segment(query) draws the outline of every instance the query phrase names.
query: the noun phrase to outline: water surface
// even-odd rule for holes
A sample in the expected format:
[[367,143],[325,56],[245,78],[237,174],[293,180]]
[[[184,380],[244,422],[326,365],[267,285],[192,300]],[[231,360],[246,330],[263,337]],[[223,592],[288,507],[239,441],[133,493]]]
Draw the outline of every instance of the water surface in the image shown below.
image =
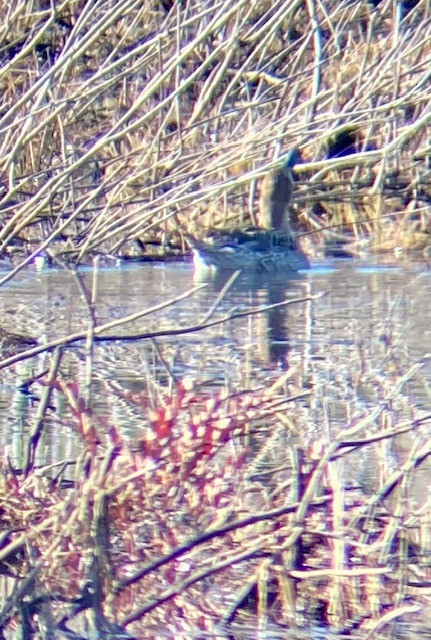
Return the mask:
[[[61,379],[84,395],[89,390],[95,422],[100,433],[115,425],[130,443],[136,442],[149,427],[148,414],[179,380],[192,379],[207,395],[225,388],[233,393],[248,389],[269,388],[282,378],[275,395],[293,398],[275,417],[282,427],[273,437],[261,422],[256,427],[256,442],[272,444],[260,453],[250,482],[274,483],[274,492],[281,477],[290,482],[289,450],[305,451],[304,460],[314,460],[335,438],[361,424],[360,437],[365,438],[424,417],[429,412],[430,368],[430,273],[425,265],[410,264],[383,265],[333,261],[292,277],[239,278],[228,286],[228,275],[209,280],[195,275],[188,263],[132,266],[98,271],[96,292],[94,273],[89,269],[76,274],[61,270],[27,270],[0,289],[3,329],[37,337],[43,343],[89,328],[91,290],[95,290],[94,314],[98,325],[144,311],[142,316],[113,330],[117,340],[96,344],[90,370],[84,340],[64,349],[61,367]],[[47,373],[52,356],[45,353],[0,370],[1,447],[18,468],[22,465],[43,389],[36,381],[31,386],[32,395],[19,390],[23,381]],[[364,447],[358,447],[332,464],[341,487],[359,489],[361,498],[373,494],[428,438],[428,422],[407,433]],[[37,452],[37,465],[75,458],[81,448],[75,422],[61,393],[55,391]],[[410,511],[426,505],[431,491],[427,459],[411,475],[406,495]],[[289,637],[282,628],[260,634],[262,638]],[[137,341],[129,338],[136,334],[149,334]],[[418,531],[413,526],[409,535],[413,540]],[[326,631],[315,630],[318,637],[326,637]],[[91,389],[84,387],[90,372]],[[205,286],[180,299],[201,284]],[[214,597],[225,597],[216,591]]]
[[[423,265],[409,264],[391,267],[339,261],[324,265],[289,279],[284,276],[265,278],[239,279],[221,296],[228,276],[207,280],[205,287],[191,296],[115,330],[116,334],[185,329],[203,322],[211,322],[285,300],[298,300],[286,306],[276,306],[262,313],[225,321],[209,328],[187,334],[133,342],[104,343],[96,347],[94,370],[95,409],[98,414],[122,424],[129,438],[143,425],[130,414],[130,410],[110,401],[106,379],[114,386],[137,392],[149,389],[150,384],[168,385],[172,380],[188,376],[211,385],[229,385],[233,388],[255,387],[264,383],[269,372],[291,371],[295,383],[312,391],[303,416],[299,410],[293,421],[303,438],[330,437],[380,402],[387,392],[388,385],[431,352],[430,302],[431,272]],[[89,313],[75,276],[63,270],[48,269],[43,271],[28,270],[0,289],[3,328],[36,337],[43,342],[87,329]],[[97,323],[101,324],[172,301],[205,280],[194,275],[189,264],[153,264],[102,270],[98,274],[96,310]],[[2,443],[16,446],[15,435],[20,440],[31,423],[37,404],[16,389],[17,381],[40,372],[48,362],[45,355],[19,364],[1,373]],[[391,407],[391,418],[394,422],[410,415],[412,409],[428,411],[431,367],[427,361],[421,370],[398,390]],[[65,375],[74,380],[83,380],[85,371],[84,345],[79,344],[70,348],[65,359]],[[58,446],[66,446],[67,432],[53,434]],[[84,283],[91,290],[93,274],[89,270],[81,273]],[[106,385],[97,388],[100,378]]]

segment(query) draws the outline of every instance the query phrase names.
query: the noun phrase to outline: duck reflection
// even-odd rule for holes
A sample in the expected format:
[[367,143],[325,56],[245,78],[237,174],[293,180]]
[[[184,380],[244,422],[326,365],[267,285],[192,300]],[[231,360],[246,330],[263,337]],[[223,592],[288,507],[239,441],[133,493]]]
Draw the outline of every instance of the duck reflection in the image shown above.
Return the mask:
[[[228,283],[233,274],[225,271],[212,274],[204,279],[218,292],[222,292],[226,288],[226,297],[227,301],[234,300],[236,305],[238,299],[248,300],[250,308],[267,307],[267,309],[256,315],[256,323],[257,333],[253,336],[257,344],[257,351],[252,355],[262,363],[271,366],[275,366],[284,371],[289,368],[289,353],[290,349],[289,328],[292,324],[293,314],[298,314],[298,306],[282,304],[287,300],[302,296],[301,283],[305,284],[307,280],[305,275],[296,273],[289,274],[289,278],[283,273],[273,274],[269,279],[267,274],[245,274],[241,272],[233,283]],[[202,283],[202,278],[198,276],[198,280]]]
[[261,360],[268,364],[274,364],[281,370],[287,370],[289,350],[288,320],[290,311],[289,306],[271,306],[277,305],[289,297],[289,289],[284,282],[267,282],[263,292],[266,299],[264,303],[270,307],[266,313],[259,314],[259,332],[258,336]]

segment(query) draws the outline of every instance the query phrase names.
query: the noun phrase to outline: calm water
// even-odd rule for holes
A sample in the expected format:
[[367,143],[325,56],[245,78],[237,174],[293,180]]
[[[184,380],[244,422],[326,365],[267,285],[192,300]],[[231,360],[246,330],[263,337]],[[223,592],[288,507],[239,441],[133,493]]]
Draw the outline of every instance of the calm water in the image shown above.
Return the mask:
[[[341,400],[347,405],[354,390],[356,401],[365,405],[379,398],[376,387],[367,388],[367,377],[392,374],[407,368],[431,352],[430,302],[431,272],[425,265],[372,266],[351,262],[338,262],[315,268],[288,281],[284,279],[237,281],[221,296],[226,279],[210,280],[203,289],[163,310],[148,313],[140,319],[115,330],[115,335],[183,328],[203,322],[217,300],[210,321],[282,301],[320,296],[314,300],[299,302],[248,317],[225,322],[209,329],[180,337],[158,338],[157,343],[161,351],[171,349],[169,368],[176,377],[188,376],[222,382],[247,377],[248,381],[260,377],[262,372],[300,367],[303,375],[314,387],[316,400],[323,395],[329,406]],[[75,278],[63,270],[27,271],[0,288],[0,304],[3,328],[35,337],[44,342],[87,328],[89,313]],[[196,279],[190,266],[185,263],[104,270],[99,271],[96,313],[99,325],[173,300],[205,280]],[[145,372],[136,369],[135,355],[146,358],[145,366],[163,381],[168,372],[152,342],[143,340],[139,343],[98,346],[96,369],[109,366],[113,379],[139,381]],[[409,385],[410,398],[417,406],[428,405],[429,366],[425,366]],[[3,370],[3,394],[9,395],[8,382],[16,378]],[[83,348],[78,346],[72,349],[75,362],[81,362]],[[81,276],[89,289],[92,283],[92,272],[82,272]],[[28,362],[14,367],[24,376],[29,366]],[[20,411],[14,418],[22,423]]]
[[[150,386],[165,386],[173,379],[188,376],[211,385],[229,385],[233,388],[255,387],[264,383],[268,375],[290,370],[296,384],[311,391],[302,416],[300,410],[294,421],[303,438],[330,437],[383,400],[390,386],[414,364],[431,353],[431,272],[424,265],[378,266],[352,262],[336,262],[321,266],[288,281],[284,278],[246,281],[240,278],[224,293],[226,278],[208,281],[205,287],[187,298],[115,330],[115,335],[185,328],[207,321],[211,322],[266,305],[274,305],[286,299],[296,302],[254,315],[226,321],[206,329],[186,335],[123,343],[104,343],[97,346],[94,373],[96,413],[121,425],[130,439],[142,426],[142,420],[134,419],[130,407],[110,399],[112,387],[150,394]],[[44,342],[88,328],[88,311],[74,276],[62,270],[32,271],[28,270],[0,289],[0,305],[4,328],[36,337]],[[96,315],[100,324],[170,302],[199,284],[189,264],[147,265],[99,270]],[[18,382],[42,371],[49,361],[43,355],[1,371],[0,402],[2,409],[1,443],[12,447],[18,457],[24,434],[31,426],[37,404],[15,389]],[[398,389],[391,406],[391,421],[395,422],[429,408],[431,366],[427,361],[420,371]],[[72,380],[82,380],[85,372],[84,347],[78,345],[69,349],[64,364],[64,375]],[[64,449],[62,455],[74,453],[74,440],[59,424],[54,427],[50,447]],[[91,288],[93,274],[89,271],[80,273],[86,285]]]
[[[165,388],[174,380],[188,376],[209,386],[227,385],[233,389],[255,388],[285,371],[291,372],[292,389],[309,389],[310,395],[290,417],[294,431],[306,445],[318,438],[328,439],[386,401],[392,385],[396,390],[386,411],[387,427],[430,410],[431,366],[427,360],[419,371],[399,387],[396,382],[431,351],[431,272],[423,265],[408,264],[390,267],[343,261],[322,265],[290,280],[279,278],[246,281],[240,278],[225,292],[226,277],[207,282],[205,288],[162,310],[147,313],[140,319],[114,330],[116,335],[184,328],[213,321],[288,299],[296,302],[257,314],[223,322],[199,332],[136,342],[102,343],[96,349],[93,379],[94,410],[98,416],[120,426],[127,437],[133,439],[142,428],[142,412],[121,399],[125,393],[147,394],[150,405],[158,387]],[[44,342],[88,328],[88,311],[74,275],[60,270],[28,271],[0,288],[0,304],[4,328],[33,336]],[[99,271],[96,313],[98,325],[172,301],[200,283],[187,263],[160,265],[145,265]],[[45,354],[1,371],[0,401],[2,425],[0,439],[19,461],[25,437],[32,425],[38,403],[16,389],[19,382],[42,372],[50,361]],[[46,446],[39,451],[51,459],[76,454],[77,440],[64,424],[67,416],[58,396],[50,430],[45,430]],[[84,348],[82,344],[67,350],[62,372],[67,380],[83,381],[85,372]],[[85,284],[91,289],[93,274],[89,271],[80,273]],[[36,396],[41,391],[33,385]]]
[[[309,392],[292,405],[292,411],[285,417],[291,441],[307,449],[317,442],[328,443],[337,434],[368,417],[370,430],[392,428],[399,423],[424,416],[430,409],[431,369],[429,358],[431,351],[431,273],[425,265],[409,264],[383,266],[353,262],[332,262],[288,280],[284,278],[238,280],[227,288],[225,278],[204,282],[206,286],[181,300],[174,300],[201,284],[188,264],[148,265],[99,270],[95,312],[99,325],[135,313],[146,312],[141,318],[115,329],[115,336],[183,329],[205,323],[221,321],[200,331],[136,341],[102,343],[96,346],[92,383],[93,410],[98,425],[116,424],[132,443],[146,427],[144,407],[152,406],[173,381],[189,376],[208,389],[224,386],[233,390],[270,385],[283,374],[287,374],[286,393]],[[59,270],[26,271],[0,289],[3,328],[36,337],[43,343],[87,328],[89,314],[75,275]],[[0,445],[19,466],[36,415],[41,388],[33,384],[35,399],[18,391],[19,383],[48,369],[50,357],[44,354],[0,371]],[[369,447],[348,456],[349,468],[338,470],[346,483],[359,483],[365,492],[374,491],[380,480],[403,463],[428,429],[427,422],[416,433],[403,435],[381,444],[384,451]],[[36,462],[43,464],[77,456],[80,443],[62,397],[56,393]],[[62,377],[83,387],[85,376],[84,344],[78,344],[66,350],[62,365]],[[430,496],[429,471],[425,464],[411,479],[408,499],[422,505]],[[79,273],[85,286],[90,290],[94,279],[90,270]],[[253,315],[230,318],[269,305],[269,309]],[[275,632],[266,638],[286,637]],[[420,363],[421,367],[411,374],[411,367]],[[152,309],[166,302],[165,309]],[[286,299],[290,304],[279,306]]]

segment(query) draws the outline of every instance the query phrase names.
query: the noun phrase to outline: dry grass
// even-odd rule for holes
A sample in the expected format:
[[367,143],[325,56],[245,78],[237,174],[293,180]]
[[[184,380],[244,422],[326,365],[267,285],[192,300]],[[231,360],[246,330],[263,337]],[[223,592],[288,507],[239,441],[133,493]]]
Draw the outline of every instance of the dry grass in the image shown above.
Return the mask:
[[[32,382],[41,388],[40,407],[19,466],[5,455],[0,465],[2,534],[0,564],[6,593],[0,611],[0,638],[20,631],[22,637],[84,637],[89,628],[100,636],[149,638],[217,633],[222,624],[234,638],[250,623],[252,636],[270,624],[329,624],[338,631],[385,638],[388,626],[417,612],[421,601],[429,607],[429,504],[416,509],[407,500],[410,478],[431,455],[427,415],[393,425],[390,407],[396,394],[423,365],[388,380],[371,380],[380,393],[377,408],[352,422],[335,438],[294,447],[296,416],[310,417],[303,402],[309,393],[287,376],[269,377],[265,388],[210,392],[185,380],[170,381],[173,391],[154,391],[151,406],[145,393],[112,392],[112,398],[142,413],[142,436],[133,446],[122,438],[117,427],[92,416],[93,350],[103,331],[116,329],[116,323],[97,327],[91,294],[87,293],[88,330],[30,350],[27,356],[55,348],[49,369]],[[282,151],[296,145],[303,149],[308,162],[300,168],[298,202],[304,204],[303,223],[306,231],[323,225],[342,236],[346,227],[356,242],[364,237],[383,250],[413,236],[420,247],[427,246],[429,213],[427,195],[428,159],[430,8],[423,0],[401,22],[393,1],[383,1],[374,12],[368,3],[296,3],[213,3],[71,2],[52,5],[42,2],[0,3],[2,41],[0,83],[4,102],[0,111],[1,252],[29,259],[44,251],[81,261],[96,253],[130,253],[133,240],[181,248],[183,232],[202,233],[208,225],[245,223],[254,218],[258,179]],[[36,462],[54,391],[68,407],[69,418],[62,426],[73,431],[81,448],[81,456],[39,469]],[[370,495],[345,483],[344,469],[362,451],[378,461],[376,484]],[[82,387],[61,374],[62,347],[86,339],[87,382]],[[324,160],[347,130],[358,154]],[[404,463],[392,474],[385,446],[403,439]],[[3,368],[25,356],[21,354],[0,363]]]
[[[430,561],[430,505],[422,487],[428,483],[431,448],[429,429],[430,414],[410,402],[409,387],[426,382],[428,356],[412,366],[394,366],[396,347],[374,371],[360,339],[352,357],[353,369],[347,381],[343,367],[332,384],[354,386],[361,398],[366,388],[372,389],[375,407],[359,401],[347,410],[344,429],[315,432],[318,377],[304,375],[303,362],[281,375],[268,369],[261,384],[251,376],[246,391],[243,379],[220,386],[176,378],[169,369],[169,346],[160,344],[158,356],[166,368],[167,385],[151,378],[132,388],[115,385],[109,367],[94,370],[94,345],[103,338],[113,340],[111,357],[117,362],[121,348],[112,332],[139,314],[98,326],[92,311],[93,292],[81,285],[88,307],[88,328],[85,349],[85,378],[81,381],[64,366],[65,347],[86,336],[77,333],[49,345],[35,347],[0,362],[1,367],[55,347],[49,366],[27,384],[39,399],[30,435],[23,443],[19,461],[4,453],[0,462],[0,507],[3,535],[0,541],[0,584],[4,594],[0,608],[0,636],[87,638],[93,635],[130,638],[201,637],[202,632],[233,638],[256,637],[257,630],[323,626],[362,638],[386,638],[391,628],[418,617],[429,605]],[[72,433],[77,455],[40,466],[49,430]],[[131,442],[113,418],[91,411],[99,394],[137,418],[139,426]],[[228,320],[218,314],[216,301],[206,317],[188,331]],[[187,331],[179,328],[157,332],[159,338]],[[152,338],[149,333],[129,336],[129,340]],[[321,422],[331,424],[330,408]],[[288,304],[300,305],[305,300],[291,299]],[[138,315],[147,315],[157,310],[151,307]]]
[[[328,10],[318,3],[287,0],[275,8],[272,3],[231,3],[107,1],[92,5],[70,0],[52,5],[44,0],[3,5],[0,86],[2,91],[0,163],[2,178],[0,252],[21,254],[47,250],[81,260],[98,251],[116,255],[133,252],[133,241],[140,238],[139,252],[151,253],[153,245],[183,249],[182,232],[200,232],[207,226],[231,221],[236,224],[255,218],[256,180],[279,154],[296,145],[303,149],[308,161],[299,174],[308,180],[303,195],[328,203],[343,200],[369,203],[371,210],[341,216],[353,232],[386,233],[384,216],[394,208],[385,201],[390,190],[401,202],[427,197],[427,130],[430,116],[428,82],[431,31],[429,3],[422,0],[401,21],[393,2],[381,2],[375,10],[371,4],[333,2]],[[357,155],[321,162],[346,127],[353,134]],[[333,225],[331,206],[326,203],[324,225]],[[415,153],[422,158],[417,171],[412,163]]]
[[[34,465],[41,434],[35,429],[27,445],[27,467],[17,470],[6,457],[0,465],[2,484],[0,503],[4,535],[0,549],[0,573],[8,577],[8,597],[0,608],[0,626],[5,635],[18,627],[26,638],[46,633],[73,638],[86,637],[90,628],[107,637],[161,638],[167,635],[197,637],[204,629],[210,636],[224,627],[231,638],[242,637],[240,632],[249,626],[252,637],[267,625],[330,625],[332,629],[348,633],[355,629],[359,637],[387,637],[387,627],[418,613],[429,597],[429,502],[419,508],[406,499],[409,483],[431,453],[428,431],[429,415],[388,426],[385,407],[424,365],[416,365],[386,389],[383,405],[349,426],[330,441],[322,438],[304,448],[293,445],[297,417],[310,393],[297,390],[292,372],[247,392],[206,391],[185,379],[175,384],[172,393],[159,392],[156,404],[150,409],[146,393],[119,391],[117,401],[127,403],[143,416],[140,440],[128,444],[114,426],[92,418],[82,388],[58,374],[58,356],[46,378],[39,382],[47,391],[47,404],[52,391],[63,396],[73,415],[68,424],[81,446],[81,456],[41,468]],[[359,458],[372,456],[378,466],[374,491],[367,496],[358,486],[348,486],[344,469]],[[393,446],[404,450],[404,463],[392,474],[388,466]]]

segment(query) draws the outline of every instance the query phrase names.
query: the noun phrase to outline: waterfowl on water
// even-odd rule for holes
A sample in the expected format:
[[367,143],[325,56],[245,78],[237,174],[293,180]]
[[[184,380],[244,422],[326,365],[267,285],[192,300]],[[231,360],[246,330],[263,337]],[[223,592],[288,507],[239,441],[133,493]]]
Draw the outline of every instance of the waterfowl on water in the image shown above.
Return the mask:
[[10,357],[35,346],[38,344],[37,340],[31,337],[10,332],[0,327],[0,359]]
[[248,229],[214,234],[203,241],[188,237],[193,250],[194,265],[198,269],[234,270],[241,269],[258,272],[281,270],[297,271],[309,267],[309,262],[298,246],[295,233],[289,213],[289,206],[293,190],[294,179],[292,169],[300,158],[299,150],[293,149],[287,154],[283,166],[274,169],[268,173],[262,181],[259,204],[259,228],[253,227]]

